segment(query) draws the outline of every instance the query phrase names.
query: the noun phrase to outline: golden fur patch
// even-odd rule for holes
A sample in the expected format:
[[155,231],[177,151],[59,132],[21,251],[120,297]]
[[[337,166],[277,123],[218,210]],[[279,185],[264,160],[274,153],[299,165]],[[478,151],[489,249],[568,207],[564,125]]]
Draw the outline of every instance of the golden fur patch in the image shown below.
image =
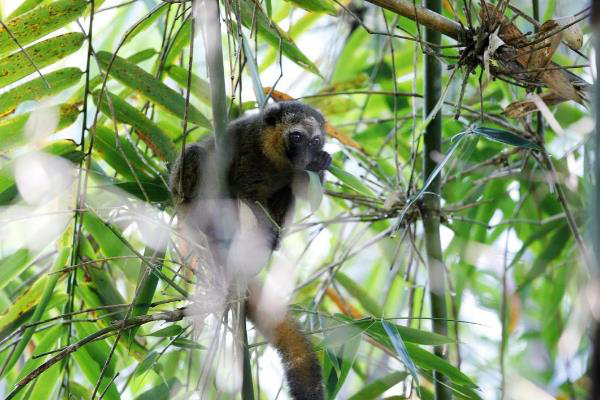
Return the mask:
[[263,131],[262,150],[265,157],[271,161],[277,168],[282,170],[290,167],[290,163],[286,155],[285,142],[284,136],[285,132],[285,124],[278,124],[273,127],[268,127]]

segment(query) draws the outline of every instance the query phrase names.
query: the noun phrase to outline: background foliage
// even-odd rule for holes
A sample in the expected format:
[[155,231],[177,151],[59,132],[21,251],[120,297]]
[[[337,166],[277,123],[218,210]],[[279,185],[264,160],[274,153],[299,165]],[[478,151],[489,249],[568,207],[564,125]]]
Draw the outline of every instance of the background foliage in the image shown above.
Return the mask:
[[[335,155],[321,204],[318,187],[299,208],[270,271],[284,260],[295,268],[292,308],[320,352],[328,398],[433,398],[432,371],[443,373],[455,398],[585,398],[590,345],[588,330],[592,272],[583,255],[590,162],[588,146],[592,124],[587,106],[570,101],[551,107],[555,119],[546,124],[535,112],[509,119],[504,108],[525,98],[527,89],[513,83],[521,76],[490,75],[479,64],[462,84],[468,65],[460,64],[455,40],[444,37],[441,49],[421,42],[424,29],[412,20],[363,1],[296,0],[232,1],[221,4],[228,118],[258,108],[269,97],[278,100],[294,97],[321,110],[329,122],[327,150]],[[178,247],[168,186],[168,169],[183,146],[212,133],[213,120],[204,44],[209,38],[195,26],[192,1],[26,0],[1,3],[0,73],[0,393],[11,398],[183,399],[192,396],[235,398],[241,378],[228,356],[227,319],[196,332],[184,314],[199,279]],[[432,333],[421,201],[430,183],[422,181],[422,137],[427,121],[423,100],[423,52],[438,56],[445,66],[442,83],[443,154],[437,154],[442,187],[440,217],[448,303],[448,336]],[[251,374],[257,398],[283,398],[281,370],[271,349],[250,329]],[[540,21],[571,15],[584,20],[585,3],[525,0],[512,2],[505,14],[524,33],[536,31],[531,22],[537,8]],[[577,53],[562,45],[550,55],[559,66],[581,66],[572,71],[591,82],[586,55],[591,49],[586,21],[582,21],[583,47]],[[444,15],[465,25],[481,26],[480,2],[452,0],[443,2]],[[448,360],[433,355],[433,345],[446,345]]]

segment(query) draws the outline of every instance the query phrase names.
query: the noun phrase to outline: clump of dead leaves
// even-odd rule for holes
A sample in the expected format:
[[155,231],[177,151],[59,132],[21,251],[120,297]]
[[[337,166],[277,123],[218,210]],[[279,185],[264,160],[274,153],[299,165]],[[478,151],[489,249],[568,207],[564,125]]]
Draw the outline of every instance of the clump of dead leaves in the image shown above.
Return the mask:
[[[590,84],[567,68],[559,66],[551,60],[562,42],[577,53],[583,44],[583,34],[577,23],[589,17],[587,9],[571,17],[552,19],[540,24],[513,6],[506,0],[495,5],[482,2],[479,17],[480,26],[467,41],[471,41],[460,56],[464,64],[472,71],[477,62],[492,76],[528,89],[529,94],[525,99],[512,103],[505,108],[505,115],[512,118],[518,118],[536,110],[568,101],[574,101],[581,104],[588,102],[591,89]],[[509,6],[516,15],[526,19],[536,27],[536,33],[524,33],[504,15]],[[532,94],[538,88],[546,89],[540,94]]]

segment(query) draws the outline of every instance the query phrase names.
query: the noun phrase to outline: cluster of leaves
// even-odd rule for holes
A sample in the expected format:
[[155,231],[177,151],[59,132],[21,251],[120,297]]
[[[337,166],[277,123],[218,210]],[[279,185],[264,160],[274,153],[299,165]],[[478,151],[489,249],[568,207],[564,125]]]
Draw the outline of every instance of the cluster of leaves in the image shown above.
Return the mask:
[[[574,134],[568,142],[549,126],[535,132],[533,114],[505,115],[503,107],[525,96],[527,90],[488,77],[481,66],[474,67],[484,83],[467,74],[465,91],[452,73],[444,79],[444,97],[439,103],[444,125],[444,150],[436,174],[443,179],[440,218],[445,227],[445,261],[448,268],[449,334],[430,333],[420,202],[431,181],[420,180],[422,133],[431,116],[423,116],[421,51],[434,51],[418,41],[423,31],[416,22],[374,6],[325,0],[263,1],[240,0],[221,4],[232,84],[227,99],[230,119],[271,99],[290,98],[280,87],[262,89],[265,77],[280,73],[283,83],[298,66],[309,82],[304,93],[292,93],[325,113],[335,154],[325,189],[327,196],[319,211],[290,227],[285,250],[296,254],[299,273],[294,307],[312,335],[322,362],[328,398],[376,399],[392,388],[394,395],[432,398],[432,373],[443,373],[454,396],[467,399],[490,398],[512,373],[554,393],[583,397],[585,368],[589,349],[575,312],[586,276],[578,262],[579,230],[585,228],[585,179],[573,168],[583,159],[586,136]],[[174,212],[167,186],[168,168],[184,145],[212,132],[210,85],[196,72],[204,60],[194,52],[193,2],[145,1],[148,11],[135,4],[80,0],[26,0],[3,20],[0,32],[0,215],[2,240],[0,270],[0,377],[10,398],[29,399],[48,398],[187,398],[204,376],[210,353],[194,337],[183,311],[198,279],[178,247],[175,234],[165,241],[146,235],[162,223],[168,227]],[[29,152],[57,157],[74,167],[68,209],[35,208],[19,162]],[[579,104],[562,102],[553,114],[563,127],[585,120],[586,112]],[[29,239],[48,228],[43,219],[59,211],[69,216],[56,233],[41,245],[32,246]],[[445,14],[467,25],[479,6],[459,7],[451,0]],[[308,57],[304,39],[328,33],[323,57]],[[479,321],[475,312],[492,313],[501,333],[466,323]],[[75,140],[36,139],[36,129],[52,134],[66,129]],[[455,46],[434,50],[449,65],[460,56]],[[562,364],[584,366],[570,379],[555,377]],[[33,231],[10,228],[24,221],[42,221]],[[251,359],[258,372],[265,346],[258,346]],[[434,355],[431,345],[449,348],[449,360]],[[559,340],[569,337],[574,351],[559,353]],[[39,113],[52,119],[43,129],[31,122]],[[553,45],[554,61],[567,65],[572,62]],[[74,56],[85,61],[78,67],[58,67]],[[203,390],[206,396],[217,396],[218,388],[210,381]],[[244,81],[252,82],[253,99],[240,89]],[[110,15],[112,29],[98,28],[105,15]],[[541,352],[536,370],[530,370],[532,353]],[[529,20],[514,19],[514,27],[531,28]],[[342,22],[343,31],[326,30],[327,25]],[[548,19],[553,15],[554,1],[548,1]],[[29,214],[18,213],[26,203]],[[52,105],[41,101],[53,95]],[[308,212],[301,207],[298,219]]]

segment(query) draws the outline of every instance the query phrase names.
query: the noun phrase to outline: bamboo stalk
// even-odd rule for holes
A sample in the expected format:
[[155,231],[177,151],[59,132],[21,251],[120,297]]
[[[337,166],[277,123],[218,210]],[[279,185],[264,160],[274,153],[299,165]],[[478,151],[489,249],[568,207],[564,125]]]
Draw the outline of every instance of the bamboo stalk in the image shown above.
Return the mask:
[[[423,198],[423,221],[425,232],[426,251],[428,268],[432,323],[434,332],[444,335],[448,333],[446,294],[446,271],[443,261],[440,233],[440,204],[439,197],[441,189],[441,182],[439,173],[429,186],[428,193]],[[442,121],[441,114],[439,111],[427,127],[424,136],[424,147],[423,151],[424,167],[423,181],[426,182],[431,174],[435,171],[442,152]],[[435,111],[436,107],[442,95],[442,73],[440,61],[435,56],[425,55],[425,116]],[[451,393],[445,376],[436,371],[434,375],[436,400],[444,400],[451,399]],[[441,43],[441,34],[439,29],[433,28],[425,31],[425,40],[433,45]],[[441,0],[426,0],[426,5],[430,12],[439,14],[441,10]],[[433,351],[437,356],[445,358],[444,346],[436,346]]]
[[417,5],[413,1],[401,0],[366,0],[371,3],[389,10],[403,16],[411,19],[428,28],[439,32],[454,39],[458,40],[461,36],[463,30],[460,24],[441,15],[441,9],[437,11],[428,7],[427,8]]
[[[227,178],[226,172],[232,155],[231,150],[231,139],[227,133],[228,117],[227,113],[224,69],[219,4],[218,0],[201,0],[200,4],[202,9],[198,8],[195,10],[201,19],[204,31],[206,56],[211,94],[214,133],[218,165],[218,185],[219,191],[223,197],[228,197]],[[246,320],[245,306],[241,304],[236,311],[243,355],[243,376],[241,396],[243,400],[254,400],[254,394],[245,320]],[[221,217],[222,221],[216,234],[222,242],[227,243],[232,236],[232,229],[234,222],[231,214],[226,212]]]

